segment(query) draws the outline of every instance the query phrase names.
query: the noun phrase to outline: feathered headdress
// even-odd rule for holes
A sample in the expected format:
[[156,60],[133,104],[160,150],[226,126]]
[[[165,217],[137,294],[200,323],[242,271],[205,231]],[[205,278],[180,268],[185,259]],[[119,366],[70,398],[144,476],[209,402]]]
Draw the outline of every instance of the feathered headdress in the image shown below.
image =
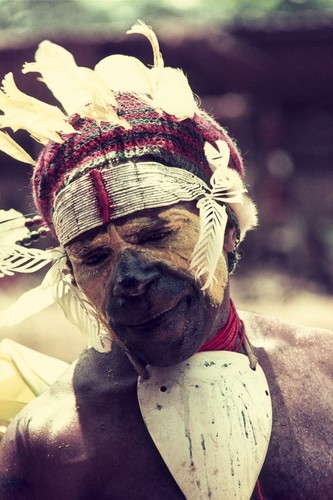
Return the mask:
[[[65,49],[49,41],[41,42],[36,53],[35,61],[23,65],[23,73],[36,72],[61,104],[62,110],[26,95],[17,88],[11,73],[4,77],[0,94],[0,128],[25,129],[36,140],[46,146],[36,162],[5,132],[0,132],[0,149],[17,159],[34,165],[33,190],[36,205],[45,223],[64,245],[86,231],[138,210],[165,206],[183,201],[196,200],[200,218],[200,234],[193,252],[191,265],[204,290],[213,283],[216,266],[223,247],[223,238],[230,209],[239,221],[240,237],[256,224],[256,209],[246,193],[243,181],[244,170],[238,150],[224,129],[199,108],[184,73],[178,69],[165,67],[156,36],[150,27],[139,21],[127,33],[146,35],[153,49],[154,65],[150,69],[136,58],[122,55],[112,55],[105,58],[92,69],[77,66],[73,56]],[[63,251],[20,250],[14,239],[11,249],[2,245],[0,269],[3,275],[18,271],[25,272],[55,260],[53,268],[43,286],[53,280],[56,299],[63,305],[68,317],[80,326],[95,330],[98,340],[96,347],[105,350],[108,336],[101,327],[95,312],[79,290],[73,287],[66,267]]]

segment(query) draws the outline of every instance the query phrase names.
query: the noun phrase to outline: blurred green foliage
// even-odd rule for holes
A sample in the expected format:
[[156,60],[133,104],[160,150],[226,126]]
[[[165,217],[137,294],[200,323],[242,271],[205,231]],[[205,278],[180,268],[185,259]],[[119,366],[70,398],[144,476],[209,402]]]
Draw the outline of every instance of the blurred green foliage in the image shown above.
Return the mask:
[[123,31],[124,27],[140,18],[155,25],[161,22],[165,23],[169,22],[183,24],[195,23],[199,24],[208,23],[226,24],[248,22],[269,19],[288,21],[306,18],[312,19],[317,16],[324,16],[328,14],[333,14],[333,0],[158,0],[10,0],[0,0],[0,29],[35,34],[45,31],[61,31],[80,32],[80,30],[102,30],[109,29],[111,25],[114,31],[118,28]]

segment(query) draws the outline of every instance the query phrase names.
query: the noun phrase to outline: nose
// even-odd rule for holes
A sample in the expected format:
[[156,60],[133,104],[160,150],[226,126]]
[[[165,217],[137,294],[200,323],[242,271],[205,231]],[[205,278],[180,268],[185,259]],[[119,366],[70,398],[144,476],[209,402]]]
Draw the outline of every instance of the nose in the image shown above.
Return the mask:
[[125,249],[120,256],[118,262],[113,290],[113,296],[118,297],[135,296],[142,295],[150,284],[158,278],[159,273],[152,263],[144,256],[142,252],[138,252],[131,249]]

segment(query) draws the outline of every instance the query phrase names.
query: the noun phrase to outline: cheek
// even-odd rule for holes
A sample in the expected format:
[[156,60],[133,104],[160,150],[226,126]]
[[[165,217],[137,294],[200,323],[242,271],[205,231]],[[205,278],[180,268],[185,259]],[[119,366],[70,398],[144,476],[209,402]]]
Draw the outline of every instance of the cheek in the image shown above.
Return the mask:
[[191,263],[191,259],[193,251],[197,238],[197,234],[189,228],[186,232],[178,233],[172,242],[170,246],[170,250],[168,255],[168,259],[171,265],[176,268],[182,271],[189,272],[193,274],[190,268]]
[[207,294],[210,299],[212,304],[217,306],[220,305],[224,297],[224,293],[229,280],[228,268],[226,260],[222,253],[215,272],[215,277],[216,279],[208,290],[207,289]]
[[73,265],[73,272],[75,280],[80,290],[82,291],[89,302],[98,312],[104,314],[103,304],[105,303],[106,293],[107,287],[108,277],[110,273],[106,270],[92,271],[88,271],[76,270]]
[[[199,228],[197,219],[193,215],[193,220],[187,225],[185,229],[176,234],[173,238],[169,240],[167,246],[164,242],[159,246],[157,245],[155,250],[149,250],[148,252],[153,260],[159,261],[176,270],[183,271],[187,273],[195,279],[196,269],[191,268],[191,260],[194,248],[197,241]],[[216,307],[222,302],[225,289],[228,283],[228,267],[225,256],[221,248],[221,255],[215,273],[215,278],[209,289],[205,290],[204,294],[208,299],[212,306]],[[204,285],[206,279],[202,278],[199,282],[200,287]]]
[[191,219],[187,220],[187,224],[182,227],[182,229],[176,232],[169,238],[165,241],[161,241],[161,244],[156,244],[154,249],[148,249],[151,256],[169,266],[181,271],[188,272],[192,275],[194,274],[190,268],[192,255],[198,236],[198,222],[194,215]]
[[[191,260],[193,252],[198,236],[198,223],[195,219],[187,228],[186,231],[182,231],[173,242],[172,249],[170,253],[170,262],[174,268],[187,272],[194,278],[195,278],[196,269],[191,269]],[[225,289],[228,283],[228,267],[226,258],[221,248],[221,255],[219,259],[215,273],[215,278],[210,288],[205,291],[205,294],[209,299],[212,305],[215,306],[219,305],[223,299]],[[205,282],[204,278],[199,280],[200,286],[203,286]]]

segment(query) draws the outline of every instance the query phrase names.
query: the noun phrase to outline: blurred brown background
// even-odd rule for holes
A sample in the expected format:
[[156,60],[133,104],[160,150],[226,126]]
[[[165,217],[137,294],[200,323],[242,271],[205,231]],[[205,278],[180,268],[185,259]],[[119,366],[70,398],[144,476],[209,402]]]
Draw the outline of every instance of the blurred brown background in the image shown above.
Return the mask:
[[[24,62],[33,60],[37,44],[45,38],[61,44],[75,55],[77,64],[90,67],[108,54],[119,53],[137,56],[147,64],[153,63],[149,44],[144,37],[124,34],[138,18],[153,26],[159,37],[162,52],[166,65],[183,68],[189,79],[193,91],[200,96],[202,106],[223,124],[236,139],[245,159],[250,194],[258,203],[260,227],[248,235],[242,247],[243,257],[232,279],[233,294],[237,305],[310,325],[333,328],[333,63],[333,3],[329,0],[270,0],[266,2],[219,0],[152,1],[148,0],[78,0],[56,1],[26,0],[0,0],[0,76],[12,70],[20,89],[43,100],[56,103],[34,74],[22,75],[20,71]],[[52,307],[40,316],[0,333],[0,337],[9,336],[25,344],[68,360],[76,356],[83,344],[78,332],[73,330]],[[29,187],[30,168],[0,153],[0,208],[15,208],[26,213],[33,210]],[[0,282],[3,307],[28,286],[37,284],[40,277],[5,279]],[[25,132],[16,132],[15,137],[34,156],[37,152],[36,145]]]

